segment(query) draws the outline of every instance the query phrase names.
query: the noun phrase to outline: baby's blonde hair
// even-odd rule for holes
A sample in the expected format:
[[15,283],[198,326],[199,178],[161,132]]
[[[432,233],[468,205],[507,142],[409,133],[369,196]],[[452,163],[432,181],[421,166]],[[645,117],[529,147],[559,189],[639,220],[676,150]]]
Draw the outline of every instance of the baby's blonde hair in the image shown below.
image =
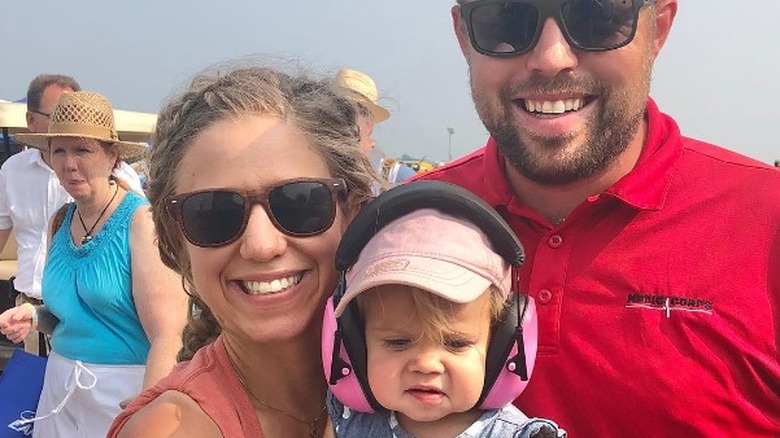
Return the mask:
[[[403,291],[409,291],[414,304],[414,311],[422,323],[423,327],[421,338],[440,342],[444,340],[444,335],[452,331],[457,311],[462,304],[453,302],[423,289],[404,285],[394,285],[398,292]],[[492,285],[484,292],[490,294],[489,299],[490,313],[490,326],[493,327],[502,317],[506,303],[503,293],[496,286]],[[378,299],[380,307],[383,293],[379,288],[373,288],[358,295],[355,299],[360,317],[364,320],[366,301],[373,298]]]

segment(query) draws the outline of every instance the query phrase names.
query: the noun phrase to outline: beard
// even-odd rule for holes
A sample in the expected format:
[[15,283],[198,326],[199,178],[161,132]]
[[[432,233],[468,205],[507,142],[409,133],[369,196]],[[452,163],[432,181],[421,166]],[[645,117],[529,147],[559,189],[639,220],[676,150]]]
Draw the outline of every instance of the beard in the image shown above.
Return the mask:
[[[576,78],[570,71],[551,78],[535,75],[522,84],[509,83],[499,90],[497,102],[475,86],[475,80],[471,79],[472,96],[478,113],[488,131],[494,139],[499,150],[511,166],[527,178],[537,183],[549,186],[570,184],[605,172],[627,148],[639,129],[642,122],[649,92],[651,66],[649,62],[643,69],[644,74],[636,83],[620,88],[611,87],[597,79]],[[584,139],[577,146],[571,143],[576,141],[574,133],[555,136],[542,136],[529,131],[516,120],[514,114],[518,109],[518,102],[512,100],[509,96],[554,94],[556,93],[592,96],[598,96],[598,111],[586,122]]]

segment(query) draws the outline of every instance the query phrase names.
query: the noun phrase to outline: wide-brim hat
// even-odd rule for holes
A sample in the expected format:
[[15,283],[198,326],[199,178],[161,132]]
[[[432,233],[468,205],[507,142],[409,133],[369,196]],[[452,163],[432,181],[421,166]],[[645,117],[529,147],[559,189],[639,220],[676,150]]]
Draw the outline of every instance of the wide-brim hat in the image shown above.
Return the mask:
[[378,104],[378,92],[375,82],[367,75],[361,72],[350,69],[342,69],[337,73],[335,81],[337,85],[354,93],[357,100],[371,110],[375,124],[387,120],[390,116],[389,111]]
[[363,248],[355,264],[346,274],[346,290],[334,312],[337,317],[341,316],[350,302],[363,292],[384,285],[404,285],[427,291],[455,303],[468,303],[478,298],[491,286],[495,286],[506,298],[511,291],[511,267],[492,248],[488,236],[476,225],[467,220],[451,216],[434,209],[421,209],[396,219],[378,231]]
[[112,107],[108,99],[100,93],[88,91],[78,91],[63,94],[50,116],[47,133],[38,133],[18,134],[14,135],[14,142],[48,152],[50,139],[56,137],[66,137],[89,138],[117,145],[121,160],[132,161],[140,158],[146,153],[146,146],[142,143],[122,141],[118,138]]

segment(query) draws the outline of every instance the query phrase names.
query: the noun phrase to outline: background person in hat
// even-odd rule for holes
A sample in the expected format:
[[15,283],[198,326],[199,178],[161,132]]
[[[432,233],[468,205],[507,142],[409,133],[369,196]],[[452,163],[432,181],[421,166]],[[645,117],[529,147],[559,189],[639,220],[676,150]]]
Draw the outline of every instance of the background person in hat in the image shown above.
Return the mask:
[[358,111],[358,125],[360,132],[360,148],[376,163],[377,170],[382,178],[392,184],[399,183],[415,175],[415,171],[397,159],[382,156],[376,149],[376,142],[372,136],[375,125],[389,119],[390,115],[389,111],[378,103],[378,92],[377,87],[373,79],[364,73],[351,69],[345,68],[338,71],[335,77],[335,83],[346,90],[351,100],[356,104]]
[[[105,97],[95,92],[80,91],[63,94],[50,117],[48,133],[17,135],[16,141],[46,152],[61,184],[75,200],[58,211],[53,220],[49,254],[43,276],[42,288],[47,311],[57,319],[51,338],[52,350],[48,362],[34,430],[35,437],[96,437],[105,435],[112,420],[120,411],[119,402],[134,396],[170,372],[181,344],[181,331],[186,319],[186,295],[176,274],[162,264],[156,245],[153,224],[147,200],[129,190],[126,184],[111,175],[120,160],[137,158],[145,152],[144,144],[119,141],[115,128],[111,105]],[[0,330],[13,341],[18,341],[37,325],[42,314],[38,307],[25,304],[0,314]]]
[[[50,218],[64,204],[73,200],[61,185],[51,166],[48,154],[34,148],[30,148],[14,155],[5,161],[0,169],[0,248],[4,247],[10,238],[15,239],[18,245],[17,260],[18,266],[13,283],[17,305],[27,302],[37,305],[41,303],[41,280],[46,259],[48,226]],[[44,74],[34,78],[29,85],[27,92],[27,110],[26,119],[29,133],[47,133],[51,112],[63,93],[81,90],[79,84],[69,76],[54,74]],[[136,172],[126,163],[122,162],[114,171],[114,175],[126,181],[137,193],[142,194],[140,180]],[[25,350],[34,354],[46,355],[47,351],[45,339],[44,334],[33,331],[24,340]]]
[[[528,251],[528,262],[522,268],[523,288],[538,301],[540,348],[533,380],[515,404],[527,413],[553,418],[574,437],[670,437],[780,437],[780,202],[780,172],[769,165],[681,134],[679,125],[649,97],[653,64],[666,42],[678,10],[678,0],[597,1],[459,0],[450,10],[454,31],[468,68],[474,106],[490,136],[485,146],[422,177],[454,182],[478,194],[503,214]],[[692,15],[694,2],[681,2]],[[711,90],[719,104],[720,90]]]

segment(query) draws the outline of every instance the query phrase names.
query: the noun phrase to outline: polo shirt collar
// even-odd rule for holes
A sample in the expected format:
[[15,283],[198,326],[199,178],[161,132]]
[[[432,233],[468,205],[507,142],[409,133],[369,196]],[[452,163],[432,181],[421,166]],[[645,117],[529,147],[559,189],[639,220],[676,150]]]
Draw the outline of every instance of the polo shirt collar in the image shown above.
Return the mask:
[[45,162],[42,157],[42,152],[36,149],[33,149],[33,153],[29,154],[29,164],[33,165],[37,165],[53,173],[53,170]]
[[[604,193],[638,209],[649,210],[660,210],[665,202],[676,166],[682,154],[682,142],[678,126],[670,117],[660,112],[656,103],[650,98],[646,109],[647,132],[644,147],[634,168],[626,175],[606,190]],[[484,198],[492,205],[502,205],[507,206],[512,202],[514,195],[504,172],[504,158],[500,153],[494,140],[491,136],[486,144],[483,163],[484,187]]]
[[665,203],[666,199],[676,167],[682,155],[682,141],[679,129],[675,121],[668,116],[660,112],[655,102],[651,98],[647,106],[646,115],[648,127],[644,147],[634,169],[609,188],[605,192],[638,209],[649,210],[660,210]]

